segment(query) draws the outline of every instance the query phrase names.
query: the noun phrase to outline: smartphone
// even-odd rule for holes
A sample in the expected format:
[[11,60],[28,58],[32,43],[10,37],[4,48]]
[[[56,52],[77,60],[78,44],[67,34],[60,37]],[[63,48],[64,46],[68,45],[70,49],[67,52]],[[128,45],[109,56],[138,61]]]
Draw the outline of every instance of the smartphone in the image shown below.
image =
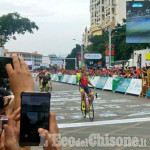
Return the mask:
[[19,143],[21,147],[28,146],[39,146],[40,142],[40,136],[38,132],[39,127],[40,128],[43,128],[47,130],[49,130],[49,120],[50,104],[51,94],[48,92],[22,92],[21,95],[21,109],[20,128],[20,136]]
[[0,57],[0,78],[8,78],[8,77],[5,66],[7,65],[5,64],[11,64],[13,67],[13,61],[11,57]]

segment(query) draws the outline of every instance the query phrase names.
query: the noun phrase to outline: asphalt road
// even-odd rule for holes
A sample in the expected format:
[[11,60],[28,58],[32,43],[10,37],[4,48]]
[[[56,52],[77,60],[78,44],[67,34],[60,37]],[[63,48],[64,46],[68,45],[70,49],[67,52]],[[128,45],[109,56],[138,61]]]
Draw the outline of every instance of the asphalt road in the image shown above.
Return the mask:
[[[79,144],[74,147],[70,147],[67,145],[61,149],[66,150],[85,150],[83,149],[90,150],[92,149],[97,150],[101,149],[104,150],[130,150],[134,149],[139,150],[150,150],[150,100],[148,99],[130,95],[126,95],[119,93],[113,93],[109,91],[94,90],[93,89],[94,93],[98,93],[98,99],[94,100],[95,118],[92,123],[87,116],[87,118],[82,118],[80,110],[80,95],[77,86],[53,82],[53,88],[51,102],[51,110],[55,112],[56,114],[59,130],[63,139],[65,138],[74,137],[76,141],[79,140]],[[96,139],[90,143],[86,142],[87,138],[92,137],[91,133],[96,135]],[[126,137],[130,138],[132,143],[131,142],[129,146],[125,145],[124,146]],[[102,140],[97,139],[98,135],[99,136],[106,140],[104,141],[106,145],[102,145]],[[115,144],[110,145],[111,137],[115,138]],[[40,150],[43,148],[33,147],[32,150]],[[37,81],[35,84],[37,92],[39,90]],[[138,144],[134,145],[135,141],[139,140]],[[93,142],[97,141],[97,143]]]

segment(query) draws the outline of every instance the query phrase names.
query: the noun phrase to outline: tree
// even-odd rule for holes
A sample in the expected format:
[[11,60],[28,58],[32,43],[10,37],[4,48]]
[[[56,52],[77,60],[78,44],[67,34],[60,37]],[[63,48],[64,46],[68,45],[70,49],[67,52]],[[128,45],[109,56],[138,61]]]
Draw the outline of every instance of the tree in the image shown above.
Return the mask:
[[[78,53],[82,52],[81,51],[81,46],[77,44],[76,43],[76,47],[72,49],[71,53],[66,57],[69,58],[76,58],[78,61]],[[66,61],[66,69],[75,69],[75,60],[69,60],[71,59],[67,60]]]
[[90,38],[90,41],[92,44],[86,47],[86,51],[90,53],[101,53],[102,57],[102,62],[104,65],[105,61],[105,45],[108,44],[108,31],[107,31],[102,34],[104,35],[98,36],[94,36]]
[[19,13],[15,12],[14,13],[10,13],[6,15],[1,16],[0,19],[0,47],[4,46],[5,43],[12,38],[15,39],[14,33],[15,34],[25,34],[25,32],[33,33],[33,29],[39,30],[38,29],[40,28],[34,23],[36,22],[32,22],[27,18],[25,18],[21,17]]
[[[137,43],[129,44],[131,43],[126,43],[126,21],[124,18],[124,24],[122,25],[118,24],[114,30],[112,30],[112,44],[116,45],[115,46],[115,61],[120,60],[127,60],[131,58],[131,54],[132,54],[134,50],[138,50],[145,49],[149,47],[150,49],[150,44],[148,43]],[[108,31],[104,31],[102,35],[98,36],[93,36],[90,40],[90,41],[92,44],[86,47],[86,49],[87,51],[92,53],[94,52],[98,53],[98,52],[102,54],[102,60],[103,66],[105,63],[105,45],[109,43],[108,36]]]

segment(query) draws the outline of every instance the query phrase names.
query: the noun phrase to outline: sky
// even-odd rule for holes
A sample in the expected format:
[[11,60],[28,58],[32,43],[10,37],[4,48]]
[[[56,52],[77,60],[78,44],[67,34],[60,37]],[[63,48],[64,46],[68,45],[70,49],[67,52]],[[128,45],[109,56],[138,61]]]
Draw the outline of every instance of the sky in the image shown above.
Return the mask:
[[[90,27],[90,14],[89,10],[90,4],[89,0],[0,0],[0,16],[10,13],[14,12],[18,12],[22,17],[27,17],[30,21],[34,21],[39,28],[39,31],[34,30],[34,34],[27,33],[24,35],[15,35],[18,40],[12,40],[5,44],[5,48],[11,51],[19,51],[32,52],[36,51],[44,55],[52,54],[61,55],[65,55],[69,54],[76,44],[81,44],[79,41],[82,41],[82,35],[84,31],[86,26]],[[78,41],[74,41],[71,39],[77,39]]]

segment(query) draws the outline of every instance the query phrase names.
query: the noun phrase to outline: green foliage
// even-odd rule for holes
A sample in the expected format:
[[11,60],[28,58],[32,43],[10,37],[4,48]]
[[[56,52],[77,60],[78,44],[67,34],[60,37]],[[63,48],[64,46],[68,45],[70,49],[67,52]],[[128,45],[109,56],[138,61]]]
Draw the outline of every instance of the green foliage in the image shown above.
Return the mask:
[[[76,59],[78,63],[78,53],[82,52],[81,51],[81,46],[77,44],[76,43],[76,47],[72,49],[71,53],[66,57],[69,58],[76,58]],[[66,69],[75,69],[75,60],[69,60],[71,59],[67,60],[66,61]]]
[[0,19],[0,34],[1,36],[0,41],[0,45],[3,46],[6,42],[12,38],[16,39],[15,38],[13,35],[17,33],[18,34],[25,34],[25,32],[33,33],[33,29],[39,30],[37,29],[39,29],[37,25],[36,26],[35,22],[31,22],[28,18],[24,18],[20,16],[21,15],[16,12],[12,13],[10,13],[6,15],[1,16]]
[[[130,44],[126,43],[126,24],[122,25],[122,27],[119,23],[113,31],[112,29],[112,44],[116,45],[115,46],[115,61],[120,60],[127,60],[131,58],[131,54],[132,54],[134,50],[138,50],[145,49],[149,47],[150,49],[150,44],[140,43],[134,44]],[[104,46],[109,44],[109,39],[108,35],[109,35],[108,31],[104,31],[103,34],[104,35],[97,36],[93,36],[90,40],[90,41],[92,44],[86,47],[86,50],[91,53],[101,53],[102,55],[102,60],[103,66],[105,63],[105,48]],[[126,22],[125,18],[124,20],[123,19],[124,23]]]
[[104,58],[105,54],[105,45],[108,44],[108,32],[106,32],[108,31],[104,32],[102,36],[95,36],[91,37],[90,41],[92,44],[88,46],[87,45],[86,51],[90,53],[101,53],[103,57],[102,56],[102,61],[104,64],[105,60],[105,56]]

